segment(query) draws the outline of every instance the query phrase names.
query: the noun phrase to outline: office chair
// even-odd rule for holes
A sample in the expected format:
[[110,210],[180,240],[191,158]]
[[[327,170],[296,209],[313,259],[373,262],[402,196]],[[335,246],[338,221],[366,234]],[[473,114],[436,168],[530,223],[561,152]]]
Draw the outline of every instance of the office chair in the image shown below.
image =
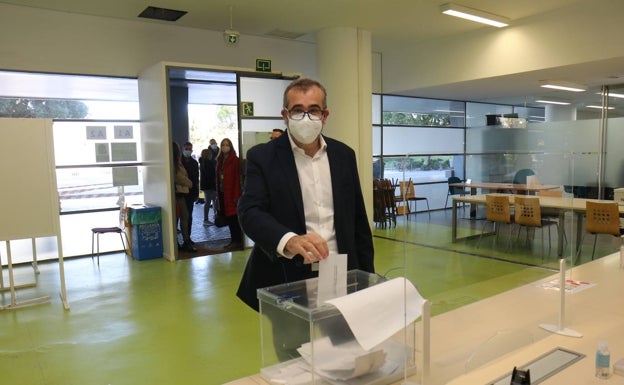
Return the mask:
[[534,171],[530,169],[520,169],[522,170],[518,170],[514,176],[512,184],[527,184],[527,176],[530,176],[535,175]]
[[[449,183],[448,190],[445,205],[445,210],[448,206],[448,198],[454,195],[458,195],[462,196],[471,194],[470,193],[470,191],[465,189],[465,188],[460,187],[450,186],[450,184],[458,183],[462,183],[463,182],[460,178],[455,176],[452,176],[448,178],[448,185]],[[462,206],[465,206],[465,203],[462,202]]]

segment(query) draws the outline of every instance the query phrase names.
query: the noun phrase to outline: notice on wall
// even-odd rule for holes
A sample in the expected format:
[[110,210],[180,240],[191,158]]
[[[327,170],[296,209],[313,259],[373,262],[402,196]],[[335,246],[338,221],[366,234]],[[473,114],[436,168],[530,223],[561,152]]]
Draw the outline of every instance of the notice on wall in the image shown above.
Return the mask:
[[109,146],[108,143],[95,143],[95,150],[96,162],[98,163],[105,162],[109,162],[110,160]]
[[138,185],[138,167],[116,167],[112,169],[113,185],[116,186],[125,186]]
[[137,161],[137,148],[136,143],[111,143],[111,153],[113,162],[122,161]]
[[118,125],[114,126],[114,139],[133,139],[133,126],[129,125]]
[[86,139],[89,140],[106,140],[106,126],[86,126]]

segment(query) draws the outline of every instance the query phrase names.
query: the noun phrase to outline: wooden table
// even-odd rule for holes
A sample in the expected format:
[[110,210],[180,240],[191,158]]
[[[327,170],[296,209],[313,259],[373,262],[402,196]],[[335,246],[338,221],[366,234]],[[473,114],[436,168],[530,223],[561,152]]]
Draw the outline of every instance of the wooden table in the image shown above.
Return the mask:
[[[600,201],[600,200],[580,198],[559,197],[539,196],[541,209],[553,209],[559,211],[558,241],[557,252],[560,257],[563,253],[563,235],[565,223],[565,213],[570,212],[574,213],[575,231],[576,249],[580,246],[583,233],[583,218],[585,214],[587,201]],[[452,228],[452,242],[456,242],[459,239],[467,239],[475,236],[457,238],[457,204],[460,202],[475,205],[486,205],[486,194],[466,196],[453,197]],[[503,194],[509,196],[510,204],[514,205],[514,195],[510,194]],[[624,216],[624,206],[619,205],[620,216]]]
[[[578,281],[587,281],[595,285],[584,290],[565,296],[565,313],[564,326],[583,334],[582,338],[568,337],[551,333],[539,327],[542,323],[557,324],[560,305],[560,291],[544,289],[541,285],[558,279],[558,273],[537,281],[433,317],[430,331],[431,351],[429,375],[423,383],[427,385],[485,385],[511,371],[514,366],[521,366],[554,348],[560,347],[583,354],[584,358],[541,383],[545,385],[576,384],[624,384],[624,377],[614,376],[607,381],[594,378],[594,353],[600,340],[609,342],[612,363],[624,356],[624,296],[624,269],[619,268],[619,252],[567,270],[566,278]],[[469,363],[476,351],[492,341],[493,337],[506,332],[511,332],[527,336],[525,343],[514,348],[504,346],[502,351],[477,368],[471,368]],[[259,374],[231,382],[227,385],[269,385]],[[409,383],[418,383],[418,372]],[[405,383],[399,380],[396,385]],[[421,346],[418,340],[415,346]],[[416,339],[423,338],[417,334]]]
[[[465,188],[470,188],[470,195],[477,195],[477,189],[485,190],[489,192],[503,192],[530,195],[535,195],[535,193],[544,190],[554,190],[561,187],[558,185],[535,185],[506,183],[486,182],[464,182],[460,183],[453,183],[449,184],[450,187]],[[476,218],[477,205],[471,204],[470,209],[470,218]]]
[[463,182],[461,183],[452,183],[448,186],[462,188],[470,188],[471,192],[471,195],[477,195],[477,189],[479,189],[498,192],[503,191],[511,192],[515,191],[517,194],[518,192],[533,193],[545,190],[551,190],[560,188],[560,185],[536,185],[520,184],[506,183],[484,182]]

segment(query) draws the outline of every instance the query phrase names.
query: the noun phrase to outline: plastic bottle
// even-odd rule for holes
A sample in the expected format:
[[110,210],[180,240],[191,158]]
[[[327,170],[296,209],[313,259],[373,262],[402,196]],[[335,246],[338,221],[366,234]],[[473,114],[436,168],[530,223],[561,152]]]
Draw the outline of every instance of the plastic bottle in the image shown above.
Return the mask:
[[595,376],[601,379],[608,379],[610,376],[610,353],[608,349],[608,345],[606,341],[601,341],[598,346],[598,350],[596,352],[596,357],[595,361],[596,371]]

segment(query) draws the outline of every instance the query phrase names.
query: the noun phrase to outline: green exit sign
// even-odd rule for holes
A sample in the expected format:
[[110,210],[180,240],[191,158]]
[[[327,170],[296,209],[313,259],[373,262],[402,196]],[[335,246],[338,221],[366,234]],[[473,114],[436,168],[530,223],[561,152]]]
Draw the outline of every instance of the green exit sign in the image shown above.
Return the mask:
[[254,116],[254,106],[253,102],[249,102],[243,101],[241,102],[242,116],[246,117],[250,117]]
[[261,72],[271,72],[271,60],[265,59],[256,59],[256,71]]

